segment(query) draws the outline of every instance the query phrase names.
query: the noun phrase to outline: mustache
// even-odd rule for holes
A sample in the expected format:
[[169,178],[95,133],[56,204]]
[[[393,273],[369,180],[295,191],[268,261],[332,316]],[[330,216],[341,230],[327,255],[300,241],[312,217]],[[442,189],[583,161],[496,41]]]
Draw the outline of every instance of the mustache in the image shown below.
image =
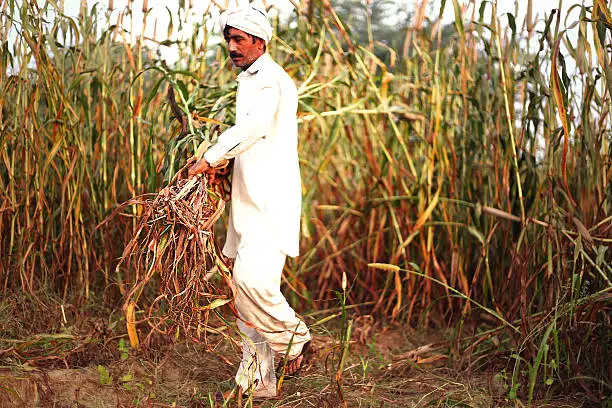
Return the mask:
[[235,52],[231,52],[230,54],[230,58],[238,58],[242,57],[242,54]]

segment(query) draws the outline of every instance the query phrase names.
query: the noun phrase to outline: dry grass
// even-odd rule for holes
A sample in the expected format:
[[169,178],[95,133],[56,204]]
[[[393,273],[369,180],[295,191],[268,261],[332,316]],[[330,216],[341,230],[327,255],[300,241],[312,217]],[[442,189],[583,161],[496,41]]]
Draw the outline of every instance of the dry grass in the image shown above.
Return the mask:
[[[304,190],[302,256],[289,264],[284,278],[289,299],[300,310],[335,308],[343,276],[347,276],[346,302],[382,321],[439,328],[454,327],[448,355],[458,370],[484,365],[489,354],[505,358],[509,399],[530,401],[555,390],[577,390],[599,404],[609,389],[610,354],[606,335],[610,322],[612,206],[610,31],[611,17],[605,0],[596,0],[593,6],[575,5],[567,23],[559,13],[547,15],[542,33],[533,30],[532,20],[523,27],[513,27],[514,15],[499,16],[493,3],[470,1],[467,8],[455,1],[455,27],[443,28],[439,21],[416,21],[409,31],[410,44],[401,53],[374,40],[359,43],[328,1],[311,1],[290,26],[279,22],[269,50],[299,84],[300,153]],[[189,41],[181,44],[181,70],[168,69],[140,39],[129,42],[121,26],[129,22],[125,9],[116,27],[85,12],[79,20],[62,17],[45,20],[37,2],[3,2],[0,33],[3,50],[0,65],[0,273],[3,294],[54,292],[60,304],[78,311],[94,298],[113,310],[121,304],[129,286],[147,275],[119,259],[139,228],[139,219],[159,207],[128,206],[124,215],[96,230],[96,226],[123,202],[165,188],[202,140],[209,140],[219,124],[233,122],[234,84],[224,49],[214,48],[207,58],[209,33],[203,24]],[[187,118],[182,130],[167,127],[172,118],[164,97],[170,83],[177,91],[178,105]],[[136,263],[150,261],[163,241],[163,233],[153,228],[147,242],[139,242]],[[350,340],[350,319],[346,316],[343,334]],[[579,75],[568,75],[570,60],[578,67]],[[199,252],[207,245],[198,240],[189,243]],[[163,285],[178,294],[183,283],[168,285]],[[527,54],[524,43],[537,44],[536,50]],[[180,305],[195,310],[207,302]],[[189,251],[187,262],[193,264],[198,253]],[[176,312],[173,321],[193,319]],[[384,268],[367,267],[371,263],[386,264]],[[57,15],[52,3],[45,10]]]
[[[157,348],[154,354],[145,355],[133,352],[125,359],[120,358],[120,350],[115,349],[113,358],[98,363],[109,376],[104,378],[95,364],[79,368],[46,367],[16,366],[9,370],[0,368],[0,403],[18,406],[21,398],[24,407],[41,406],[124,407],[151,406],[208,407],[210,393],[229,390],[233,385],[231,379],[238,363],[236,350],[227,349],[228,342],[221,342],[217,351],[231,357],[228,363],[207,352],[205,346],[185,343]],[[363,343],[355,341],[343,373],[344,397],[348,407],[504,407],[516,406],[507,397],[508,379],[496,372],[473,373],[445,367],[443,362],[435,360],[435,353],[429,352],[419,358],[408,358],[409,351],[426,342],[441,340],[430,336],[424,337],[396,329],[388,329]],[[281,399],[252,404],[259,407],[336,407],[342,404],[333,385],[335,374],[333,367],[337,348],[337,333],[319,328],[316,339],[316,360],[297,377],[285,381]],[[584,401],[576,398],[548,396],[545,401],[534,401],[532,407],[584,407]]]

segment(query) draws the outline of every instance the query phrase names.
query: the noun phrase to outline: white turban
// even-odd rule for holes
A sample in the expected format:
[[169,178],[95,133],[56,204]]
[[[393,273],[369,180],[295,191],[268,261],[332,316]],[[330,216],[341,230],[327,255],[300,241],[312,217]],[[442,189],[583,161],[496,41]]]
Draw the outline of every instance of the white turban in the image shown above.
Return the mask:
[[227,26],[235,28],[264,40],[266,44],[269,42],[272,36],[272,28],[265,11],[259,9],[252,6],[242,7],[229,9],[221,14],[219,20],[222,34]]

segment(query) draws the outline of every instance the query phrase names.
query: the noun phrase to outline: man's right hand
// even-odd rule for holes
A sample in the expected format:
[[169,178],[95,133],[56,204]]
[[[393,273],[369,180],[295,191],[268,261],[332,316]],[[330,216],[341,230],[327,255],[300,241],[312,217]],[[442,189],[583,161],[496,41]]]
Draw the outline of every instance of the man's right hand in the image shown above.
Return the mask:
[[199,160],[193,165],[189,168],[188,172],[188,176],[191,177],[195,175],[204,173],[208,171],[211,167],[209,163],[203,158]]

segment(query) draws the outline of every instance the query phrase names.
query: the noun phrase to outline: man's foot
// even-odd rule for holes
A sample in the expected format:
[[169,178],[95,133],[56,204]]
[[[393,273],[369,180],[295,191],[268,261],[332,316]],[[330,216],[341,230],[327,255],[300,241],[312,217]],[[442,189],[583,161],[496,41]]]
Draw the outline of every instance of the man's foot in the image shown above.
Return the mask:
[[280,375],[292,376],[296,374],[307,364],[307,360],[311,353],[311,341],[309,341],[304,344],[302,349],[299,355],[293,359],[286,361],[282,358],[277,367],[277,372]]
[[274,399],[278,398],[278,395],[276,389],[272,390],[267,389],[266,387],[256,385],[250,394],[249,390],[241,390],[241,394],[245,399],[251,397],[254,399]]

